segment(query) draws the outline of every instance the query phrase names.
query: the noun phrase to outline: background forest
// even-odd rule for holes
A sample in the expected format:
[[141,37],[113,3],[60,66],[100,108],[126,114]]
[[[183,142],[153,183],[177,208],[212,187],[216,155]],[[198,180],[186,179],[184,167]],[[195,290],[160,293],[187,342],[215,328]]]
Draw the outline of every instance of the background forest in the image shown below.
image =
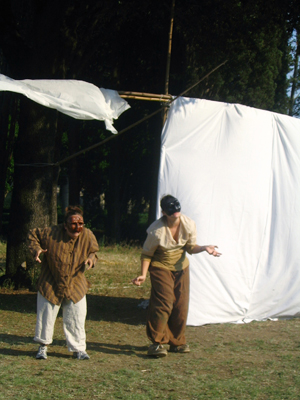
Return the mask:
[[[61,195],[67,191],[70,204],[83,204],[85,221],[102,243],[115,242],[141,243],[144,239],[146,226],[155,219],[156,189],[160,149],[160,137],[163,121],[163,112],[158,113],[125,133],[90,151],[83,153],[58,167],[55,163],[111,136],[102,122],[76,120],[41,106],[16,93],[0,92],[0,138],[1,142],[0,191],[0,225],[2,238],[7,241],[6,277],[12,278],[18,274],[18,267],[28,260],[24,243],[29,228],[60,223],[65,200]],[[74,79],[83,80],[108,89],[161,94],[166,93],[166,72],[172,0],[119,1],[115,0],[63,0],[0,0],[0,73],[15,79]],[[276,0],[175,0],[171,59],[168,92],[175,97],[197,82],[214,68],[227,60],[225,64],[188,92],[186,96],[240,104],[299,117],[300,111],[298,59],[300,53],[298,45],[300,30],[300,2],[295,0],[280,1]],[[162,107],[159,102],[128,100],[131,107],[114,123],[119,132]]]

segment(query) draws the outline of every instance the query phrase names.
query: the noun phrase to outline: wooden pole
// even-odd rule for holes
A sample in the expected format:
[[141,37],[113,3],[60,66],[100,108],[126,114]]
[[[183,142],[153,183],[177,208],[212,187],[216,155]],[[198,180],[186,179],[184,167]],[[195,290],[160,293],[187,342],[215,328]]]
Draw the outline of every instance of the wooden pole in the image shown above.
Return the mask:
[[[170,72],[171,56],[172,44],[173,30],[174,20],[175,4],[175,0],[172,0],[171,13],[170,23],[169,38],[168,48],[167,59],[166,71],[165,86],[165,95],[168,95],[169,89],[169,78]],[[166,121],[168,108],[166,107],[164,108],[163,121],[163,126],[165,122]]]
[[170,102],[173,96],[169,95],[157,94],[138,92],[123,91],[119,91],[118,94],[123,98],[139,100],[153,101],[157,101],[162,103],[165,102]]
[[[166,107],[164,106],[163,106],[149,115],[148,115],[144,117],[138,121],[125,128],[118,133],[114,135],[112,135],[102,141],[95,144],[87,148],[83,149],[76,153],[71,155],[63,160],[59,161],[51,165],[60,165],[66,162],[79,155],[98,147],[111,140],[119,136],[127,131],[132,128],[136,126],[160,112]],[[197,82],[190,87],[185,90],[179,95],[173,98],[170,102],[171,103],[172,103],[177,99],[185,94],[204,80],[208,78],[209,74],[210,75],[222,66],[228,61],[226,60],[220,64],[203,77]]]
[[175,0],[172,0],[171,15],[170,25],[169,38],[168,48],[167,59],[166,71],[165,88],[165,94],[168,95],[169,91],[169,80],[170,66],[171,60],[172,40],[173,32],[174,18],[175,4]]

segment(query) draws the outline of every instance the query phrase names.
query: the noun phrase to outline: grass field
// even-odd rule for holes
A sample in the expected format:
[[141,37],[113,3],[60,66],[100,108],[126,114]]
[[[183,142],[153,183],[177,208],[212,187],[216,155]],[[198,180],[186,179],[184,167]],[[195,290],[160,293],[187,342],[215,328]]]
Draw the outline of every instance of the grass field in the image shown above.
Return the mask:
[[[87,361],[73,360],[65,345],[61,315],[57,320],[53,345],[49,348],[47,360],[35,360],[37,345],[32,339],[35,325],[36,293],[6,289],[0,289],[0,399],[36,400],[53,399],[120,399],[145,400],[160,399],[179,400],[202,399],[257,399],[261,400],[278,399],[300,399],[300,319],[281,321],[254,322],[246,325],[223,324],[187,328],[187,336],[191,349],[191,354],[170,354],[162,359],[152,359],[145,355],[149,343],[145,334],[146,311],[138,308],[138,304],[149,297],[150,287],[149,278],[143,287],[136,287],[129,283],[139,270],[140,249],[125,247],[102,248],[98,255],[99,260],[96,268],[87,273],[93,286],[88,295],[88,315],[86,324],[87,338],[87,350],[91,358]],[[0,243],[0,267],[3,268],[5,259],[5,244]]]

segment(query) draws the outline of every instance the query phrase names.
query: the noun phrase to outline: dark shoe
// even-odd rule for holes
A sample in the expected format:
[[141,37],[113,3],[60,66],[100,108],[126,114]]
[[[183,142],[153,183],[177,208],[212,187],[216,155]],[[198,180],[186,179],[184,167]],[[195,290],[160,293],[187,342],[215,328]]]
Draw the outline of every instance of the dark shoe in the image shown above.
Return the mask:
[[147,355],[152,356],[159,357],[163,357],[167,356],[167,351],[164,347],[163,345],[155,343],[155,344],[150,345],[148,349]]
[[169,350],[170,352],[181,353],[189,353],[190,351],[189,345],[187,344],[183,344],[185,345],[176,346],[170,345],[170,349]]
[[90,359],[90,358],[86,352],[84,351],[78,351],[80,352],[75,352],[73,353],[73,357],[79,360],[86,360]]
[[47,346],[40,346],[38,350],[38,353],[36,355],[36,359],[47,359]]

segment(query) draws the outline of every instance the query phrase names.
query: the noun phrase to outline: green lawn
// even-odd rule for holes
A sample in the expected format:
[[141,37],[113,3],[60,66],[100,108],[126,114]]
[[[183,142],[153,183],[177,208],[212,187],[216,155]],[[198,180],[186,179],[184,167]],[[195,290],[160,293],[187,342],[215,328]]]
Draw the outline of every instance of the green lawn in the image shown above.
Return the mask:
[[36,294],[25,290],[15,291],[3,288],[0,292],[0,399],[36,400],[63,399],[120,399],[145,400],[160,399],[179,400],[202,399],[254,399],[265,400],[300,399],[300,354],[299,319],[274,322],[255,322],[245,325],[223,324],[187,328],[187,335],[191,350],[190,354],[170,354],[164,359],[147,358],[146,351],[149,343],[145,334],[146,311],[137,307],[142,300],[149,298],[150,286],[149,278],[143,287],[136,287],[129,283],[139,270],[140,248],[119,247],[101,248],[97,267],[87,273],[93,285],[88,295],[88,316],[86,324],[87,338],[87,350],[91,358],[87,361],[73,360],[65,345],[61,314],[57,320],[53,345],[49,348],[47,360],[35,360],[37,345],[31,340],[34,334]]

